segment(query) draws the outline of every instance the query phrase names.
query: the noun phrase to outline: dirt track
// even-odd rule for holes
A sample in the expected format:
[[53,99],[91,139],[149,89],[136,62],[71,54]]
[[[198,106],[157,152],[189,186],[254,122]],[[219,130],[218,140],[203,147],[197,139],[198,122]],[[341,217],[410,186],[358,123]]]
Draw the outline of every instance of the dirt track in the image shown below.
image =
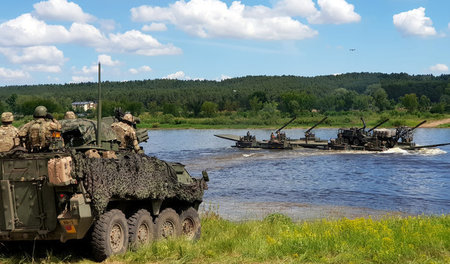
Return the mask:
[[450,123],[450,118],[446,118],[448,119],[445,119],[429,122],[426,123],[421,126],[423,128],[432,128],[440,126],[438,125],[446,124]]

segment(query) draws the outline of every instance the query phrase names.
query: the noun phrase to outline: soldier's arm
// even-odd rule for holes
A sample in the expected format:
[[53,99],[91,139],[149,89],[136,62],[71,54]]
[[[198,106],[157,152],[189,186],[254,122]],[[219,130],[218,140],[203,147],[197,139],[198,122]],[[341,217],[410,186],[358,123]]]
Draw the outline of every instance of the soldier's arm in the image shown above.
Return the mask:
[[138,142],[136,132],[132,129],[129,134],[129,136],[133,143],[133,149],[137,152],[141,150],[139,145]]

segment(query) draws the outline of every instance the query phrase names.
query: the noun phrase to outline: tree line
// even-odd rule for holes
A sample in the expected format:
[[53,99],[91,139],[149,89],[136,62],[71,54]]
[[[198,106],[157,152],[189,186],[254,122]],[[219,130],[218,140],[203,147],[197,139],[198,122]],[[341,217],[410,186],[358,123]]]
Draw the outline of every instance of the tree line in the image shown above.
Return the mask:
[[[235,112],[255,113],[269,115],[275,111],[285,116],[296,115],[313,111],[325,112],[330,111],[371,111],[378,112],[398,108],[402,108],[408,111],[417,111],[437,113],[450,113],[450,75],[435,76],[431,75],[409,75],[405,73],[388,74],[378,73],[349,73],[347,74],[310,77],[288,76],[249,76],[218,81],[200,80],[171,80],[165,79],[119,82],[111,82],[107,81],[102,83],[103,115],[111,115],[116,107],[120,107],[136,115],[146,112],[153,113],[159,112],[177,117],[211,117],[218,113]],[[49,84],[0,87],[0,111],[11,111],[19,115],[31,115],[37,105],[45,105],[51,113],[62,113],[71,109],[71,103],[77,101],[97,101],[97,83],[68,84]]]

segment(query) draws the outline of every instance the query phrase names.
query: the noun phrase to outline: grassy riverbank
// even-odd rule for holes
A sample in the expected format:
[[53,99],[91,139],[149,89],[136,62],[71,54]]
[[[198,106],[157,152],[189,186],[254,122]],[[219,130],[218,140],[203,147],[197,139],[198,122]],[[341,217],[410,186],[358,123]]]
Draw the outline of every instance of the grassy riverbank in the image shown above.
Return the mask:
[[360,218],[352,220],[347,219],[335,220],[319,220],[300,223],[294,223],[288,218],[279,214],[268,215],[263,221],[253,221],[238,223],[227,221],[217,217],[209,217],[203,218],[202,239],[195,243],[182,240],[166,241],[152,244],[135,252],[130,252],[123,256],[113,258],[113,260],[122,263],[146,263],[150,262],[165,263],[341,263],[450,263],[450,216],[432,217],[421,216],[405,218],[389,217],[379,220]]
[[[257,128],[278,128],[289,121],[290,117],[268,116],[270,117],[254,116],[242,113],[230,113],[207,118],[193,118],[175,117],[171,115],[155,114],[151,115],[147,113],[140,115],[141,123],[138,127],[151,128],[169,128],[173,129],[194,128],[202,129],[207,128],[223,129],[224,128],[238,129]],[[372,112],[335,112],[327,113],[328,119],[318,126],[331,128],[362,126],[361,117],[365,119],[367,127],[371,127],[384,120],[389,118],[389,121],[380,127],[415,126],[425,119],[428,122],[450,118],[449,114],[414,113],[391,111],[387,111],[380,114]],[[312,126],[323,118],[326,115],[315,113],[310,113],[298,117],[287,127],[292,128],[307,128]],[[439,125],[438,127],[450,127],[450,124]]]
[[[268,116],[254,115],[248,112],[227,112],[218,114],[213,117],[201,117],[192,118],[184,117],[176,117],[170,114],[154,113],[155,114],[144,113],[139,116],[141,123],[137,126],[141,128],[158,129],[186,129],[190,128],[199,129],[237,129],[260,128],[279,128],[290,120],[290,117],[281,117],[278,115],[272,115]],[[307,113],[297,117],[287,128],[309,128],[326,116],[328,117],[318,128],[362,127],[361,117],[363,117],[368,127],[371,127],[384,120],[389,118],[389,121],[380,127],[414,126],[426,119],[428,124],[432,121],[450,119],[450,114],[436,114],[417,112],[415,113],[401,112],[393,110],[381,113],[352,111],[346,112],[331,112],[323,114],[315,113]],[[14,126],[19,127],[33,119],[30,115],[15,121]],[[55,118],[59,120],[63,119],[63,114],[55,114]],[[439,125],[436,127],[450,127],[450,123]]]
[[[183,239],[157,242],[121,256],[116,256],[106,261],[106,263],[450,263],[450,216],[434,216],[400,217],[389,216],[376,220],[369,218],[330,220],[318,220],[295,223],[285,216],[278,214],[273,214],[260,221],[232,222],[222,219],[213,213],[202,217],[202,236],[200,240],[194,243]],[[89,260],[79,257],[71,246],[67,249],[55,250],[47,249],[45,257],[35,259],[35,263],[94,263]],[[0,263],[27,263],[32,261],[28,258],[24,257],[25,253],[21,252],[14,256],[0,256]]]

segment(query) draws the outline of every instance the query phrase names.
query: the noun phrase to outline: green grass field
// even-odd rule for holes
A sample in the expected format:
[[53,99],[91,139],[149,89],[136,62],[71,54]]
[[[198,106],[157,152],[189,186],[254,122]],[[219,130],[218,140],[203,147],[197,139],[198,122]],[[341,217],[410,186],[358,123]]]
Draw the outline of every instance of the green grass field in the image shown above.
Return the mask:
[[[273,214],[260,221],[233,222],[225,220],[213,213],[202,216],[202,236],[200,240],[193,242],[180,239],[156,242],[145,246],[135,251],[129,251],[124,255],[111,257],[105,263],[450,263],[450,215],[408,217],[388,216],[375,220],[371,218],[328,220],[317,220],[295,223],[282,214]],[[65,250],[47,248],[41,256],[34,259],[34,263],[94,263],[85,257],[78,255],[78,251],[69,246]],[[0,258],[0,263],[32,263],[30,253],[18,252],[6,256],[2,251]]]

